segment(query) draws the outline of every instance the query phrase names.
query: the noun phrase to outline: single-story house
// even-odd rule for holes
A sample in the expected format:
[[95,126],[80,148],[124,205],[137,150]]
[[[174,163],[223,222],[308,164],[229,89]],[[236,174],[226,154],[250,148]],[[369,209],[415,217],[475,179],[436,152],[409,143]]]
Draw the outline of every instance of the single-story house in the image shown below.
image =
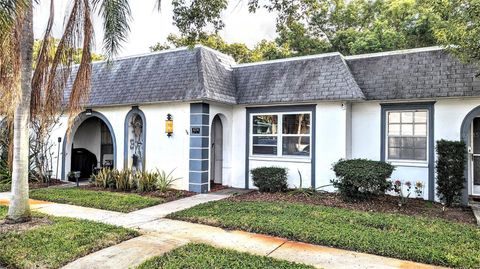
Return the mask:
[[[174,175],[182,179],[176,182],[176,188],[202,193],[209,192],[212,182],[238,188],[254,188],[249,170],[261,166],[287,167],[289,186],[299,186],[299,171],[303,179],[303,187],[328,185],[335,176],[331,165],[340,159],[361,158],[387,161],[396,166],[392,179],[424,183],[423,199],[435,200],[435,142],[440,139],[463,140],[468,144],[469,157],[464,199],[480,195],[480,81],[475,67],[461,63],[440,48],[434,47],[352,56],[332,53],[237,65],[231,57],[204,46],[197,46],[117,59],[111,63],[99,62],[93,63],[92,91],[84,112],[78,116],[67,138],[67,117],[62,117],[52,136],[60,147],[59,168],[53,167],[54,176],[65,180],[70,171],[83,169],[87,166],[124,168],[140,170],[175,170]],[[65,95],[69,95],[68,86]]]

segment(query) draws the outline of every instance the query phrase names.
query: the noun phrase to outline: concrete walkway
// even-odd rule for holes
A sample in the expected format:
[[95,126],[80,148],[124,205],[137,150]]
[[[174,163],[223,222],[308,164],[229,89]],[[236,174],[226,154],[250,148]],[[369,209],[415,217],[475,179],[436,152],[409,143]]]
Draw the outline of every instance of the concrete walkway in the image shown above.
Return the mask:
[[[160,255],[190,242],[199,242],[211,245],[274,258],[307,264],[319,268],[418,268],[423,269],[439,267],[373,255],[297,242],[290,241],[286,239],[240,231],[232,231],[210,226],[167,219],[163,218],[170,213],[189,208],[202,203],[223,199],[238,191],[232,190],[224,190],[217,193],[201,194],[148,208],[126,214],[103,210],[31,200],[32,209],[44,213],[56,216],[63,216],[91,220],[124,227],[138,229],[143,235],[91,254],[77,260],[65,266],[64,268],[131,268],[152,257]],[[7,204],[9,199],[9,193],[0,193],[0,204]]]

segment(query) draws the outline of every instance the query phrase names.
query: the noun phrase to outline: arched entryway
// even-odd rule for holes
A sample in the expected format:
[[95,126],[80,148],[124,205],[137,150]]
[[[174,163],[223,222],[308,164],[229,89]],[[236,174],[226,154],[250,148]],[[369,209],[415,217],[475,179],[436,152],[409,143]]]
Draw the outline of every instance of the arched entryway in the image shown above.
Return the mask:
[[137,107],[133,107],[127,115],[125,119],[124,130],[124,169],[130,169],[133,171],[145,171],[145,162],[146,140],[146,119],[144,113]]
[[461,139],[466,143],[468,150],[468,154],[467,163],[464,173],[465,177],[467,180],[466,185],[464,189],[462,201],[464,204],[468,203],[469,196],[480,197],[480,105],[468,113],[464,119],[462,123],[461,130]]
[[105,168],[116,168],[116,143],[114,131],[108,119],[102,114],[98,112],[88,110],[80,114],[75,120],[70,132],[69,137],[65,133],[62,158],[62,179],[67,181],[69,172],[79,171],[81,179],[89,179],[96,169]]
[[223,134],[223,124],[220,115],[216,115],[213,119],[211,126],[211,143],[210,174],[210,189],[213,190],[223,185],[224,185],[223,178],[223,152],[224,144],[223,139],[224,141]]

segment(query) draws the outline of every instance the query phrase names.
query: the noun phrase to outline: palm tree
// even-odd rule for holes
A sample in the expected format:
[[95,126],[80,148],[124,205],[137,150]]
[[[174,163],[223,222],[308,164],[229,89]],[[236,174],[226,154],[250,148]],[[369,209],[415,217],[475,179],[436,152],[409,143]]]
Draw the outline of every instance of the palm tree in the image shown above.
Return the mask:
[[[0,71],[0,115],[13,118],[13,140],[12,197],[7,218],[9,222],[21,222],[28,221],[31,217],[28,201],[29,130],[31,121],[48,121],[62,111],[63,91],[68,80],[73,75],[73,85],[66,109],[71,123],[76,115],[80,112],[90,90],[91,72],[91,47],[93,39],[92,12],[98,12],[103,19],[104,37],[104,51],[109,60],[115,56],[121,47],[121,43],[125,41],[128,33],[131,14],[129,0],[73,0],[64,27],[64,32],[57,46],[53,46],[51,32],[54,19],[54,0],[50,0],[50,14],[35,69],[33,69],[32,56],[34,42],[33,31],[33,7],[39,0],[1,0],[0,5]],[[83,47],[82,57],[75,74],[71,74],[71,68],[76,50]],[[161,0],[157,0],[157,7],[160,7]]]

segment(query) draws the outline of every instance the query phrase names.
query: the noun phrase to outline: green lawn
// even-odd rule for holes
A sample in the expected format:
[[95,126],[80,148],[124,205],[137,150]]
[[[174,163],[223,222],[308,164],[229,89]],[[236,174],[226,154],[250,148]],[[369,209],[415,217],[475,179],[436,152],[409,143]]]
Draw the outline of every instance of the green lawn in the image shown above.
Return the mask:
[[[19,231],[6,231],[0,232],[0,267],[4,266],[8,268],[58,268],[67,263],[90,253],[139,235],[136,231],[104,224],[68,218],[55,217],[47,216],[36,213],[34,215],[38,218],[45,218],[50,223],[45,223],[41,225]],[[6,217],[7,211],[7,207],[0,206],[0,220]]]
[[34,199],[54,202],[89,207],[108,210],[122,212],[130,212],[163,203],[165,200],[161,198],[144,196],[132,193],[125,193],[104,191],[90,190],[79,188],[43,188],[30,191],[30,198]]
[[166,269],[186,269],[190,268],[192,269],[203,268],[207,269],[214,268],[244,269],[264,269],[307,269],[314,268],[309,266],[290,262],[282,261],[268,257],[258,256],[220,248],[216,248],[202,244],[188,244],[188,245],[178,248],[162,256],[156,257],[141,264],[137,269],[155,269],[159,268]]
[[283,237],[294,240],[335,247],[421,262],[455,267],[472,268],[480,268],[480,229],[472,225],[462,224],[447,221],[413,217],[403,215],[355,211],[344,209],[320,206],[281,202],[249,202],[215,201],[172,214],[170,218],[207,224],[232,229],[237,229]]

